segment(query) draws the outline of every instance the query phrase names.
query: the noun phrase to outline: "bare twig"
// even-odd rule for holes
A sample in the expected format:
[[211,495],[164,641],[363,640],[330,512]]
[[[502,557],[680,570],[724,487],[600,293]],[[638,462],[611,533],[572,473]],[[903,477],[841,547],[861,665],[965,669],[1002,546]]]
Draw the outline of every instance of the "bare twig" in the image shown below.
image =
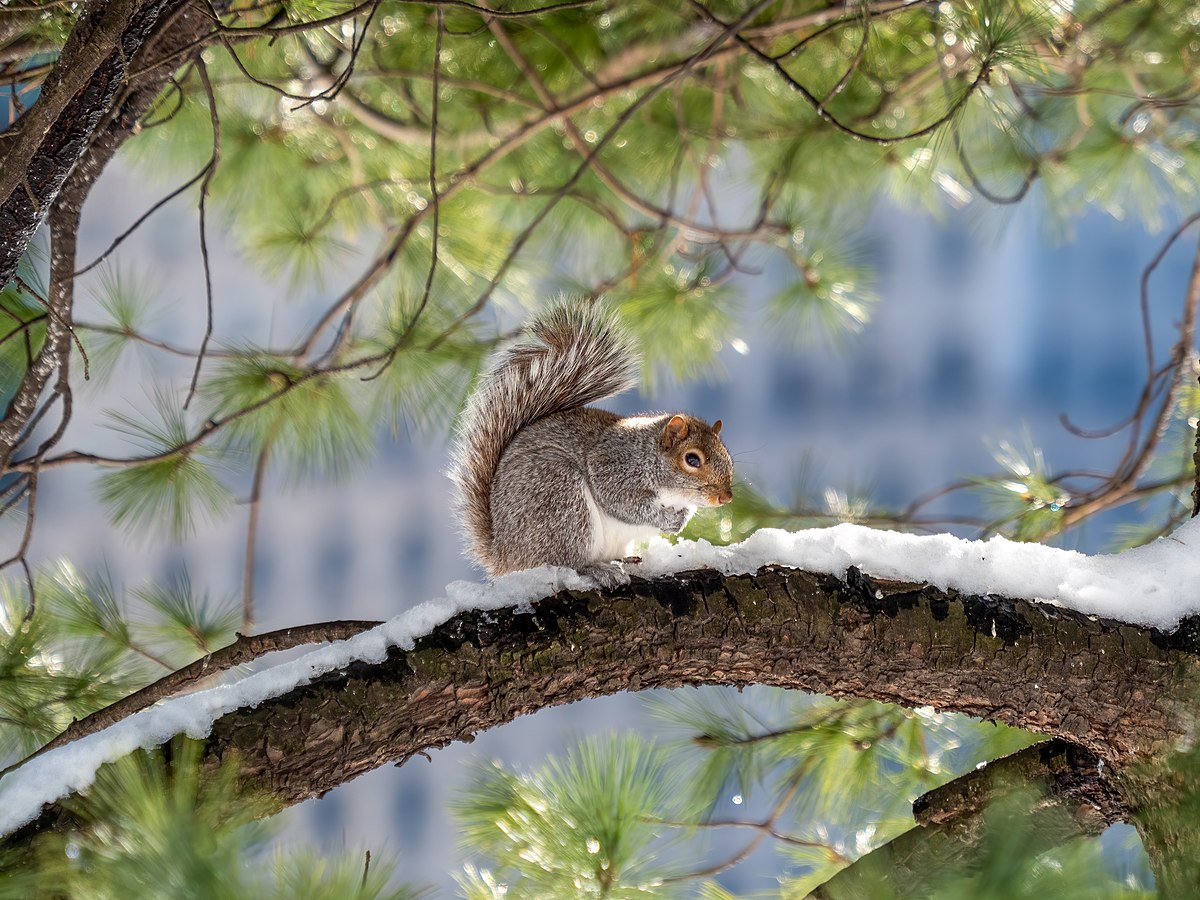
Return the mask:
[[429,302],[438,263],[438,255],[441,200],[438,191],[437,166],[437,139],[440,102],[439,97],[439,73],[441,66],[441,56],[445,26],[443,9],[437,8],[437,26],[432,71],[431,127],[429,132],[430,156],[428,181],[431,196],[432,216],[431,259],[421,298],[409,321],[389,349],[383,362],[373,375],[368,376],[363,380],[371,380],[379,376],[391,365],[400,349],[408,342]]
[[525,227],[512,244],[508,253],[488,284],[472,306],[457,318],[429,345],[429,350],[437,347],[471,318],[481,311],[492,291],[498,284],[522,248],[549,213],[592,166],[594,160],[641,108],[673,83],[710,58],[741,27],[774,2],[774,0],[759,0],[734,22],[724,25],[722,30],[683,64],[649,88],[626,107],[606,133],[599,136],[575,171]]
[[[1061,526],[1065,530],[1097,512],[1119,502],[1136,488],[1139,480],[1149,467],[1158,446],[1166,432],[1183,379],[1182,367],[1191,362],[1195,335],[1197,311],[1200,306],[1200,244],[1198,244],[1186,293],[1183,316],[1179,329],[1179,336],[1171,355],[1171,375],[1157,416],[1140,448],[1100,491],[1084,501],[1065,510]],[[1147,269],[1148,273],[1160,262],[1171,245],[1184,230],[1200,218],[1199,214],[1190,218],[1173,233]]]
[[[444,202],[471,184],[494,163],[556,123],[600,101],[645,87],[658,91],[693,69],[738,55],[738,47],[721,45],[718,40],[685,58],[661,64],[649,71],[620,77],[605,84],[601,89],[591,90],[560,106],[553,112],[540,115],[518,126],[490,149],[451,175],[439,193]],[[303,356],[310,354],[327,328],[363,297],[390,266],[415,229],[433,211],[429,205],[407,220],[354,284],[332,303],[318,320],[294,355]],[[686,224],[700,235],[716,236],[708,226],[693,222]],[[735,233],[726,229],[721,235],[729,237]],[[616,125],[624,124],[627,118],[623,118]]]
[[[839,131],[853,138],[881,146],[889,146],[933,133],[955,117],[978,88],[989,76],[991,69],[990,62],[986,57],[981,61],[978,72],[961,96],[951,104],[943,114],[924,126],[901,135],[883,136],[870,134],[859,130],[845,123],[825,109],[823,101],[814,95],[790,73],[780,62],[737,31],[734,35],[735,40],[771,69],[810,105],[818,116]],[[689,0],[690,4],[705,17],[716,25],[727,28],[728,24],[696,0]]]
[[241,634],[249,634],[253,626],[254,588],[258,526],[260,517],[262,489],[269,459],[272,442],[269,438],[264,443],[257,459],[249,500],[243,580],[243,608],[241,630]]
[[[172,355],[192,360],[196,357],[197,351],[184,348],[132,329],[106,324],[78,322],[74,323],[77,332],[94,332],[119,336]],[[239,356],[235,351],[209,349],[206,353],[207,358],[231,358]],[[287,355],[280,352],[273,355]]]
[[213,166],[214,162],[211,158],[202,169],[184,183],[170,192],[155,203],[140,216],[125,230],[118,235],[103,252],[90,262],[75,272],[76,277],[85,274],[100,264],[106,259],[152,215],[165,205],[204,178]]
[[202,181],[198,206],[200,247],[203,266],[206,296],[206,328],[198,351],[189,389],[182,407],[187,409],[195,394],[206,350],[213,331],[213,298],[211,268],[207,243],[206,206],[211,182],[220,160],[220,123],[215,95],[203,59],[198,57],[194,63],[208,101],[212,133],[212,155]]
[[[1021,184],[1009,194],[998,194],[985,185],[970,162],[964,146],[960,125],[956,119],[950,122],[950,132],[960,166],[976,192],[990,202],[997,205],[1011,205],[1020,202],[1026,195],[1040,173],[1040,169],[1036,159],[1023,175]],[[945,63],[946,48],[944,43],[943,30],[939,25],[937,7],[933,7],[930,12],[932,37],[935,42],[938,72],[941,78],[944,94],[948,103],[953,103],[953,92],[950,80],[950,74]]]
[[662,879],[664,883],[674,883],[708,877],[718,874],[738,864],[748,857],[762,842],[776,830],[776,823],[793,800],[803,781],[809,767],[808,763],[802,763],[788,781],[767,818],[756,827],[757,832],[746,845],[727,858],[705,867]]

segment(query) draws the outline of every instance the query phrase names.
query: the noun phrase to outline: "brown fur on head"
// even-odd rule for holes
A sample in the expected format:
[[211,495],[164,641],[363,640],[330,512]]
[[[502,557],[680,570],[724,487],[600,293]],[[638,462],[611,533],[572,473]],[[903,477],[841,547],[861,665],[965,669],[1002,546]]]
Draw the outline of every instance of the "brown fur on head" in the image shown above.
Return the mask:
[[699,418],[683,414],[674,414],[664,424],[659,440],[660,449],[670,456],[680,481],[680,487],[690,493],[695,493],[697,505],[719,506],[731,501],[733,465],[727,449],[719,437],[722,423],[719,419],[711,426]]

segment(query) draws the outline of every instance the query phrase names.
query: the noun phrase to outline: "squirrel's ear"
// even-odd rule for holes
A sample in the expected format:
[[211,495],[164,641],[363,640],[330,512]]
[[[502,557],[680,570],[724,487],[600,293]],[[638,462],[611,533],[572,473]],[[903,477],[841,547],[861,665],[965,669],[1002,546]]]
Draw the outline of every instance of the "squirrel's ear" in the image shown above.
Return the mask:
[[712,429],[714,435],[719,435],[722,427],[722,420],[719,419],[713,424]]
[[661,441],[665,447],[673,446],[687,437],[689,429],[687,421],[683,416],[676,414],[671,417],[665,425],[661,437]]

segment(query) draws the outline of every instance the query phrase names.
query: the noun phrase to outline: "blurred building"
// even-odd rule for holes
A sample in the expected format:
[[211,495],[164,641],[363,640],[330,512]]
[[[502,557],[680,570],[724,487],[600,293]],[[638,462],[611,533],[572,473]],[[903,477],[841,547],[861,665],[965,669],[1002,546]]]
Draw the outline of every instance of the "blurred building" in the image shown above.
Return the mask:
[[[622,397],[615,408],[685,408],[710,418],[722,417],[739,472],[772,497],[788,499],[803,457],[809,460],[811,484],[873,488],[878,499],[896,506],[958,477],[995,469],[985,439],[1021,441],[1024,428],[1057,467],[1102,468],[1116,457],[1120,444],[1071,438],[1058,422],[1060,412],[1089,428],[1109,425],[1128,413],[1144,378],[1137,280],[1162,238],[1096,215],[1077,223],[1073,242],[1059,246],[1044,233],[1036,201],[992,216],[957,212],[940,224],[891,209],[881,209],[869,228],[882,300],[868,329],[842,353],[818,342],[802,353],[772,338],[760,309],[748,300],[742,337],[749,352],[722,351],[727,381],[666,388],[654,397]],[[395,440],[381,434],[381,453],[365,472],[344,483],[312,488],[269,483],[260,529],[257,600],[261,630],[332,618],[386,618],[440,591],[449,580],[478,577],[461,557],[449,515],[443,436]],[[447,887],[458,854],[446,805],[468,773],[464,761],[494,756],[532,764],[580,735],[644,720],[636,698],[620,697],[541,714],[397,769],[385,768],[286,814],[289,835],[398,852],[404,877]],[[244,532],[241,517],[201,531],[183,546],[131,541],[98,523],[102,514],[91,490],[92,474],[81,469],[42,479],[35,556],[61,555],[127,585],[168,577],[185,565],[197,589],[219,596],[240,594]],[[178,200],[133,237],[120,258],[176,298],[159,334],[194,347],[203,331],[203,290],[193,209]],[[224,245],[213,256],[219,340],[287,338],[335,288],[306,285],[286,308],[264,311],[253,300],[281,289]],[[82,257],[97,252],[158,195],[119,167],[104,177],[86,209]],[[1183,298],[1189,252],[1171,255],[1153,283],[1152,310],[1159,348],[1167,349]],[[126,360],[107,392],[137,408],[164,364],[136,354]],[[81,414],[62,446],[116,445],[100,431],[99,416]],[[737,890],[764,886],[753,872],[737,872],[728,883]],[[1104,535],[1088,533],[1083,550],[1103,547]]]

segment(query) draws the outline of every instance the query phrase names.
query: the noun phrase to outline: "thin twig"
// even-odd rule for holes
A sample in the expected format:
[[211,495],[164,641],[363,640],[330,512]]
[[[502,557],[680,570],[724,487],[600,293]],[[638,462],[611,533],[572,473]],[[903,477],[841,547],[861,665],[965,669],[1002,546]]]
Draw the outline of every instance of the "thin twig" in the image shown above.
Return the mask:
[[[978,194],[995,205],[1014,205],[1024,198],[1039,175],[1040,169],[1036,159],[1024,174],[1021,184],[1010,194],[1004,195],[995,193],[983,183],[968,158],[962,138],[961,130],[958,120],[950,122],[950,130],[957,157],[963,172]],[[932,36],[936,50],[937,64],[947,102],[952,102],[953,94],[948,70],[944,62],[946,49],[944,44],[943,31],[938,22],[938,7],[932,7],[930,14]]]
[[82,276],[94,268],[105,260],[152,215],[165,205],[204,178],[214,165],[214,160],[210,159],[203,168],[187,181],[160,199],[135,220],[129,227],[115,238],[104,251],[89,263],[74,273],[76,277]]
[[514,241],[509,252],[488,284],[472,306],[452,322],[429,346],[430,350],[435,349],[485,306],[488,298],[533,233],[554,207],[591,167],[594,160],[641,108],[674,82],[708,59],[730,36],[736,36],[737,30],[776,1],[760,0],[735,21],[723,26],[722,31],[671,73],[650,87],[630,104],[616,119],[607,132],[599,137],[572,175],[559,188]]
[[208,100],[212,134],[212,157],[202,180],[198,207],[199,219],[199,236],[206,295],[206,327],[197,356],[188,392],[183,404],[183,410],[187,409],[196,392],[205,353],[213,331],[213,297],[211,268],[207,243],[206,214],[206,204],[212,179],[219,165],[221,134],[216,98],[202,58],[196,57],[196,69]]
[[439,95],[439,75],[444,32],[444,11],[438,6],[437,13],[437,25],[432,72],[432,90],[430,140],[430,156],[428,182],[431,195],[432,217],[431,259],[421,298],[409,321],[391,346],[385,360],[375,372],[362,380],[368,381],[378,377],[391,365],[400,349],[408,342],[428,304],[438,264],[438,255],[441,199],[438,192],[437,169],[437,139],[440,102]]
[[[1182,366],[1192,358],[1197,312],[1200,307],[1200,244],[1198,244],[1186,293],[1183,318],[1179,328],[1179,337],[1171,356],[1175,375],[1171,379],[1155,421],[1138,452],[1125,468],[1118,471],[1104,491],[1077,506],[1070,507],[1065,511],[1060,528],[1065,530],[1097,512],[1116,504],[1135,489],[1138,481],[1149,467],[1156,449],[1166,432],[1183,379]],[[1177,230],[1152,264],[1156,265],[1165,254],[1165,250],[1181,232]],[[1200,221],[1200,213],[1188,222]]]
[[808,764],[803,762],[789,779],[786,787],[756,835],[741,849],[725,859],[700,869],[694,870],[681,874],[664,878],[663,883],[675,883],[713,876],[738,864],[748,857],[765,839],[787,807],[792,802],[807,772]]
[[264,443],[257,459],[248,506],[248,515],[243,580],[243,608],[241,630],[241,634],[249,634],[253,628],[254,585],[257,553],[256,553],[258,526],[260,517],[262,489],[273,439],[268,438]]
[[[990,61],[986,58],[981,62],[978,73],[961,96],[940,116],[924,126],[901,135],[887,136],[873,135],[858,130],[840,120],[823,107],[822,102],[784,68],[780,62],[736,31],[733,37],[762,62],[775,71],[779,77],[811,106],[818,117],[844,134],[863,141],[881,146],[888,146],[928,135],[939,129],[958,114],[978,88],[988,77],[991,70]],[[689,0],[690,4],[716,25],[728,27],[726,23],[696,0]]]

